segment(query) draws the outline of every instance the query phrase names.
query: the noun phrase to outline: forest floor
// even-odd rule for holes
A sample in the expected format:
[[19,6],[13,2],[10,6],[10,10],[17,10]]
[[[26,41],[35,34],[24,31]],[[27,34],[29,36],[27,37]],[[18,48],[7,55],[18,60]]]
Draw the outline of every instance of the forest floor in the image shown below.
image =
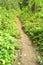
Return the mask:
[[21,62],[17,61],[19,62],[18,65],[38,65],[36,61],[37,60],[37,56],[34,46],[32,46],[32,43],[30,39],[24,32],[22,28],[22,25],[19,19],[17,17],[17,22],[16,22],[20,33],[21,35],[21,39],[19,39],[21,42],[22,48],[20,61]]

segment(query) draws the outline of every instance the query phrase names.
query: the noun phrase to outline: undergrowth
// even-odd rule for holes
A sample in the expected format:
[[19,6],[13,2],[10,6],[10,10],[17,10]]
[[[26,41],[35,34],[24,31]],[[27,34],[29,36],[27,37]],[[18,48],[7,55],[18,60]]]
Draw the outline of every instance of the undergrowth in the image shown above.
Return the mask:
[[16,23],[16,19],[15,10],[14,9],[10,9],[8,10],[5,8],[0,6],[0,65],[12,65],[12,62],[15,61],[16,57],[16,52],[14,51],[22,49],[21,48],[20,44],[18,44],[18,42],[21,43],[19,41],[15,41],[15,39],[20,38],[20,34],[18,30],[17,24]]
[[[33,43],[36,47],[37,51],[38,51],[40,56],[38,56],[38,63],[39,61],[40,65],[43,65],[43,12],[42,1],[37,2],[39,1],[35,1],[36,4],[35,5],[39,7],[36,7],[36,8],[33,12],[30,7],[30,9],[28,9],[28,6],[22,9],[24,10],[21,10],[21,15],[20,13],[19,17],[21,20],[23,29],[26,33],[29,37],[30,36],[31,39]],[[32,2],[30,2],[29,6],[30,4],[32,8]],[[33,2],[34,2],[34,1],[33,0]],[[38,4],[37,5],[37,3],[38,3]],[[40,3],[40,4],[39,5],[39,3]],[[31,1],[31,0],[30,0],[30,1]]]

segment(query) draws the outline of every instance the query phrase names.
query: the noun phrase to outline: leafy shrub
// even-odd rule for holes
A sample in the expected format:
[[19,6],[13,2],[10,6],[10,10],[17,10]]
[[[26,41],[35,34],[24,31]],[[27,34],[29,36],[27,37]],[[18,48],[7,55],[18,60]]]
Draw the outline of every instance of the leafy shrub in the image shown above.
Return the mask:
[[[39,51],[40,54],[40,59],[38,60],[39,61],[41,65],[43,65],[43,15],[42,14],[43,14],[42,10],[43,11],[43,7],[42,8],[43,4],[42,4],[43,3],[42,0],[41,1],[39,0],[40,1],[36,0],[36,1],[31,0],[29,1],[29,5],[26,8],[23,8],[23,10],[21,11],[21,13],[19,17],[20,17],[24,31],[27,33],[28,36],[30,36],[30,37],[34,45],[36,45],[37,46],[37,51]],[[34,2],[35,2],[35,5],[36,5],[35,13],[33,13],[31,9]],[[40,4],[39,3],[40,3]],[[28,8],[29,7],[29,8]],[[39,60],[40,60],[40,61]]]
[[0,14],[1,12],[0,17],[0,30],[4,30],[3,31],[8,33],[12,36],[17,38],[21,37],[20,36],[17,25],[16,24],[16,18],[13,10],[8,10],[8,11],[5,9],[0,9]]
[[[17,25],[16,24],[16,18],[14,12],[14,10],[9,9],[11,10],[5,10],[7,9],[0,6],[0,65],[11,65],[13,61],[14,59],[15,61],[15,54],[16,56],[15,49],[16,51],[15,46],[17,48],[14,44],[17,43],[16,41],[15,43],[14,36],[16,38],[20,38],[20,36]],[[18,46],[19,46],[20,45],[18,45]],[[20,48],[18,48],[18,49],[19,49]],[[17,44],[16,44],[16,45],[17,45]]]
[[14,38],[9,35],[8,33],[4,33],[0,32],[0,65],[11,65],[12,62],[14,58]]

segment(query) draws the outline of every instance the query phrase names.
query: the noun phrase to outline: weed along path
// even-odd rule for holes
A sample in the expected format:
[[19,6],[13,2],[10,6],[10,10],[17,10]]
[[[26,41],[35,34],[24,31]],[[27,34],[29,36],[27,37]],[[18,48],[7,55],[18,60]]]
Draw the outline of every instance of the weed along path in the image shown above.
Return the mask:
[[21,35],[21,39],[20,39],[22,47],[21,57],[19,65],[37,65],[36,61],[37,57],[36,52],[33,46],[32,47],[32,43],[28,37],[24,32],[22,29],[22,26],[20,21],[17,17],[17,22],[18,28],[20,32]]

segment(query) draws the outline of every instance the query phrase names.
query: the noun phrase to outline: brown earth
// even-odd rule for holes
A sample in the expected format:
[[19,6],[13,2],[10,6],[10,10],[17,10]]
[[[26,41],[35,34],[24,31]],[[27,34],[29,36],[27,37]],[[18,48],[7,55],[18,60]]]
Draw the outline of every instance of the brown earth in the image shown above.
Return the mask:
[[21,57],[22,58],[18,59],[19,60],[17,65],[38,65],[36,61],[37,59],[37,55],[35,49],[32,45],[32,43],[28,36],[26,35],[22,29],[22,25],[19,19],[17,18],[16,20],[18,21],[16,22],[20,33],[21,35],[21,39],[18,39],[21,41],[22,49],[21,53]]

